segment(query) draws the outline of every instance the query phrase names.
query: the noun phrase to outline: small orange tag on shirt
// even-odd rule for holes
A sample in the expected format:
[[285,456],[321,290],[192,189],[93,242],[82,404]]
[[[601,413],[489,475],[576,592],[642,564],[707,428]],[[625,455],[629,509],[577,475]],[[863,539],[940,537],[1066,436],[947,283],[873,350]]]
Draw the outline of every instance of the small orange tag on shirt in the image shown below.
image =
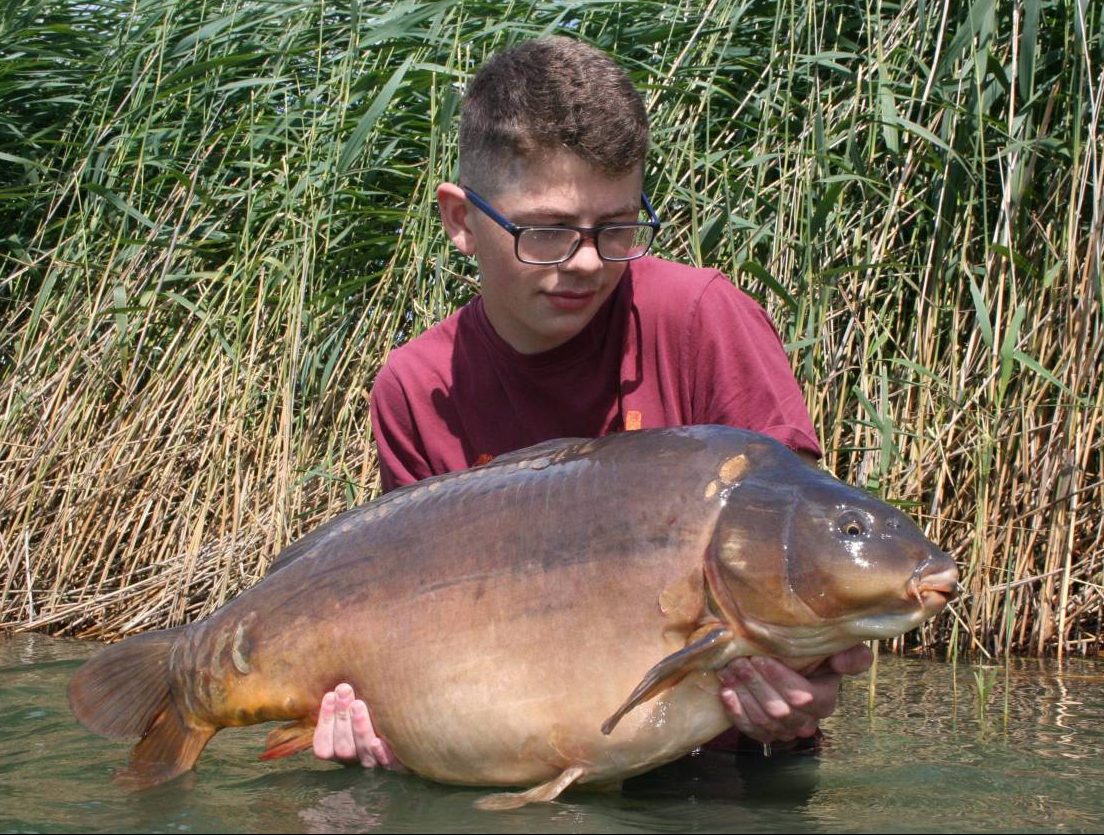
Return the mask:
[[642,425],[642,415],[640,411],[636,410],[628,410],[626,413],[624,423],[624,427],[626,431],[630,431],[639,430]]
[[476,458],[472,466],[480,466],[488,463],[493,460],[495,456],[488,453],[483,453]]

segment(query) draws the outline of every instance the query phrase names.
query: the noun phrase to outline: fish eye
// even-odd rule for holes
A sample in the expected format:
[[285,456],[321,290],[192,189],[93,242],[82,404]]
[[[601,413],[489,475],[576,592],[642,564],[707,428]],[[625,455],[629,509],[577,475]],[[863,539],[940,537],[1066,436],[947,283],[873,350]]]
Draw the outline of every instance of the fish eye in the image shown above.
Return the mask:
[[854,511],[848,511],[840,516],[837,525],[839,531],[845,536],[849,538],[855,539],[864,537],[867,532],[865,521],[861,514]]

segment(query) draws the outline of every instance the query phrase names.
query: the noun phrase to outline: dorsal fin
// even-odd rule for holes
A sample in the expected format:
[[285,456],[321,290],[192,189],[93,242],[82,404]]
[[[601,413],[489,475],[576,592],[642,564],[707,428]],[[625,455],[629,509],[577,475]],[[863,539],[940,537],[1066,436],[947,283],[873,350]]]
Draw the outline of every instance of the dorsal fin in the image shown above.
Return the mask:
[[311,551],[335,532],[341,529],[340,520],[366,513],[385,507],[389,503],[416,499],[420,493],[428,490],[432,484],[477,472],[489,474],[506,467],[515,467],[524,464],[538,468],[555,462],[557,452],[566,456],[572,450],[592,439],[580,438],[563,438],[546,441],[524,449],[502,454],[485,464],[471,470],[457,471],[429,478],[394,490],[367,504],[348,510],[285,547],[276,557],[269,567],[268,575],[275,573]]

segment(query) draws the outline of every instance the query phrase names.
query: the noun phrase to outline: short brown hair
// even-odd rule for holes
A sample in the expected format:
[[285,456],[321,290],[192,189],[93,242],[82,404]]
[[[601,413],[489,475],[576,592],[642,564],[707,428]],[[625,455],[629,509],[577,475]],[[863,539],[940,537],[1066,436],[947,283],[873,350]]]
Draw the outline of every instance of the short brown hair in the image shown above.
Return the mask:
[[606,174],[621,175],[643,164],[648,144],[648,119],[641,97],[623,70],[604,52],[582,42],[556,36],[527,41],[494,55],[472,79],[462,105],[460,131],[460,169],[464,183],[493,193],[502,183],[502,174],[511,170],[515,161],[532,159],[564,147]]

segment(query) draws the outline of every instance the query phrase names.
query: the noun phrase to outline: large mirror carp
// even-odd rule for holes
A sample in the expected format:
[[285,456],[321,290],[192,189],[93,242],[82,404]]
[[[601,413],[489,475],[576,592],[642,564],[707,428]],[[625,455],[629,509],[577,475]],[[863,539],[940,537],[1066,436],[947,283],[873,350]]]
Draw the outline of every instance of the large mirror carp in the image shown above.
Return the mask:
[[571,783],[608,785],[676,759],[727,729],[716,670],[740,655],[774,655],[800,671],[859,641],[897,636],[938,613],[958,587],[956,566],[902,512],[808,464],[784,446],[762,435],[720,426],[699,426],[553,441],[501,457],[484,466],[429,479],[348,511],[286,548],[263,580],[199,623],[132,637],[106,649],[79,669],[70,683],[70,707],[84,727],[109,737],[141,737],[120,779],[138,789],[166,781],[192,768],[208,740],[223,727],[291,719],[269,735],[267,757],[309,748],[322,694],[347,680],[371,707],[375,727],[410,771],[443,783],[533,788],[484,799],[488,809],[553,799]]

